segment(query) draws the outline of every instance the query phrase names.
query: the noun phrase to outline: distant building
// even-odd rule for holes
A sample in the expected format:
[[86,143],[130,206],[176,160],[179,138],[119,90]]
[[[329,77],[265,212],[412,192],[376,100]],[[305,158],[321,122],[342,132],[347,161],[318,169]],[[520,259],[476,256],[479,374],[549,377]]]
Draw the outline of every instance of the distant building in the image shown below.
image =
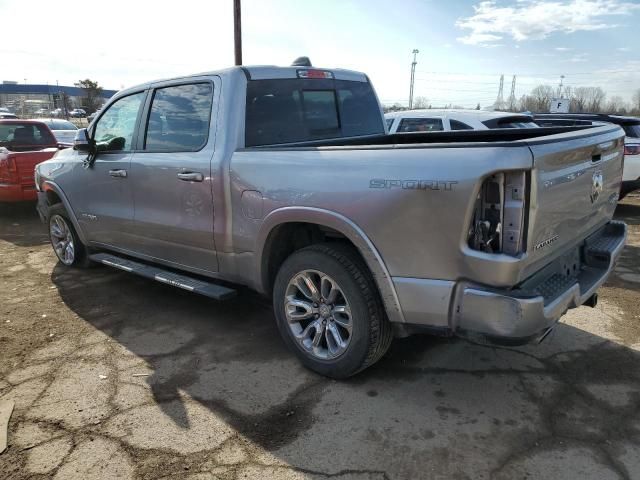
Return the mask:
[[[50,110],[63,107],[61,96],[64,92],[69,96],[73,108],[84,108],[86,100],[85,92],[80,88],[73,86],[44,85],[32,84],[20,84],[10,81],[3,81],[0,85],[0,107],[5,107],[18,114],[26,116],[34,114],[37,110],[42,109]],[[105,101],[115,94],[117,90],[105,90],[101,93]]]

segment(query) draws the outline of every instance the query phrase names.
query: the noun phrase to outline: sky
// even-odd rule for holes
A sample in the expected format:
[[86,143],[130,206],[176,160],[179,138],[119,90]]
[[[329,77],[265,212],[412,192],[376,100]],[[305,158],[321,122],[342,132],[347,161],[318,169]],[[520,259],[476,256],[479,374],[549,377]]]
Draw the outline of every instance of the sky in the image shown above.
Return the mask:
[[[640,0],[394,0],[242,0],[243,58],[244,65],[288,65],[298,56],[307,55],[316,67],[355,69],[368,74],[383,104],[408,103],[412,49],[418,49],[414,96],[427,98],[434,107],[449,104],[471,107],[492,105],[497,98],[500,76],[504,74],[504,99],[509,96],[514,74],[516,78],[516,98],[542,83],[557,86],[563,74],[565,86],[602,86],[610,97],[616,95],[628,101],[640,87],[640,50],[637,31],[640,24]],[[0,45],[0,80],[68,85],[88,77],[105,88],[117,90],[150,80],[213,70],[233,65],[233,0],[108,0],[0,0],[0,13],[3,41]]]

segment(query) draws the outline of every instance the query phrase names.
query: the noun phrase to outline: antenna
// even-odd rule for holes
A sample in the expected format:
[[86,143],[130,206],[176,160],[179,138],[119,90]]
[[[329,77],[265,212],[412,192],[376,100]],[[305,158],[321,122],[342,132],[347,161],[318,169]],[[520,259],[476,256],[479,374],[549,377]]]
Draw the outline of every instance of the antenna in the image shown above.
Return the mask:
[[495,103],[494,104],[494,108],[495,110],[499,110],[503,108],[504,104],[503,92],[504,88],[504,77],[503,73],[500,77],[499,89],[497,98]]

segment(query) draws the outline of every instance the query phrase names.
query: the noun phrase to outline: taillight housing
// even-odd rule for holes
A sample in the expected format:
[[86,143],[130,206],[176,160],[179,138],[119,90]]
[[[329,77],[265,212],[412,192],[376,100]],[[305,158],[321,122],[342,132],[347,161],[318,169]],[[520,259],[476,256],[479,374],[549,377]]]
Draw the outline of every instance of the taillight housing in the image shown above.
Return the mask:
[[639,155],[640,153],[640,144],[625,144],[624,147],[624,155]]
[[17,176],[17,166],[14,159],[8,150],[0,147],[0,181],[7,183],[15,183]]
[[528,203],[528,173],[524,171],[509,171],[494,174],[485,179],[478,194],[474,208],[474,212],[468,235],[468,244],[472,249],[489,253],[502,253],[515,256],[526,251],[526,223]]

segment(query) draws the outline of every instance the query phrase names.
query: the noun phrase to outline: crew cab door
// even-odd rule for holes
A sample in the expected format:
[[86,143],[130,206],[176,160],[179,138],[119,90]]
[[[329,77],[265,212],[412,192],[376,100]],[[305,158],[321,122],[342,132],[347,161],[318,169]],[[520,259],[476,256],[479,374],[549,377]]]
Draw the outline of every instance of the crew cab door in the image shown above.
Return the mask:
[[98,150],[94,163],[90,168],[84,169],[70,188],[65,189],[72,204],[77,209],[76,214],[83,230],[91,242],[126,249],[132,249],[131,229],[133,218],[133,203],[130,164],[137,133],[137,127],[146,95],[143,90],[118,99],[108,107],[92,128],[90,134],[96,143]]
[[218,270],[213,234],[214,214],[211,171],[211,164],[215,143],[215,108],[219,87],[218,79],[204,78],[178,82],[168,82],[159,84],[150,92],[145,111],[138,148],[132,159],[131,175],[135,207],[134,214],[134,229],[137,240],[136,253],[173,265],[197,271],[214,272]]

